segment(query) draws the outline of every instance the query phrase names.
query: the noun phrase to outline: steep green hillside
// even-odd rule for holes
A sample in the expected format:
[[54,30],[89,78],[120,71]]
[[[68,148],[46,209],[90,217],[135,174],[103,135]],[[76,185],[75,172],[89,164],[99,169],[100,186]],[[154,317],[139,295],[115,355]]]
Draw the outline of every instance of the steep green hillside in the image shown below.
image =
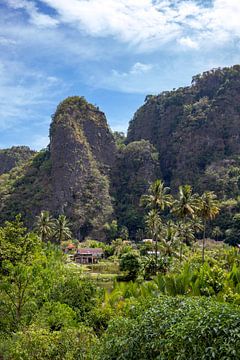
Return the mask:
[[0,175],[4,173],[7,173],[16,166],[22,164],[31,158],[31,157],[36,153],[29,148],[30,147],[24,146],[14,146],[8,149],[4,149],[0,150]]
[[157,177],[161,177],[158,164],[158,154],[154,146],[148,141],[143,140],[130,143],[126,146],[120,147],[118,153],[115,164],[112,171],[111,182],[113,190],[113,194],[115,207],[115,213],[120,225],[127,227],[131,235],[135,237],[136,229],[144,227],[143,217],[144,213],[143,209],[139,204],[141,195],[143,195],[147,190],[149,186]]
[[108,173],[115,158],[116,149],[113,137],[108,128],[105,115],[83,98],[79,97],[71,97],[62,102],[58,107],[52,121],[50,132],[50,144],[48,149],[39,153],[31,160],[22,166],[16,167],[9,173],[0,176],[1,214],[1,221],[12,218],[17,214],[21,212],[29,225],[33,225],[35,216],[42,210],[48,210],[53,214],[65,213],[70,219],[75,236],[79,238],[88,235],[102,237],[101,230],[105,222],[110,218],[113,211],[109,189]]
[[52,166],[51,169],[52,198],[51,211],[64,213],[70,218],[74,225],[75,234],[79,237],[91,233],[91,235],[101,237],[100,231],[105,222],[109,219],[113,211],[109,191],[109,180],[108,175],[110,168],[115,160],[116,149],[113,137],[108,127],[105,115],[92,105],[86,102],[85,98],[73,97],[65,100],[58,107],[53,119],[50,132],[50,157]]
[[145,103],[136,113],[129,126],[127,142],[131,142],[143,139],[149,140],[158,150],[160,158],[160,165],[164,180],[174,188],[181,183],[191,183],[198,189],[200,179],[208,167],[214,162],[232,157],[240,153],[240,81],[240,65],[229,68],[217,69],[193,77],[192,86],[162,93],[157,96],[148,96]]

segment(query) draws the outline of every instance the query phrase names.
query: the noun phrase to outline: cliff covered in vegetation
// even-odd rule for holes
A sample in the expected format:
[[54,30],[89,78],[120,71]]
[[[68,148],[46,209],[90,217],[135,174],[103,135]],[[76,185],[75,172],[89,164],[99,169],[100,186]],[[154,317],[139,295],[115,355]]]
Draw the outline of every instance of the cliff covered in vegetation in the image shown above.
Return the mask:
[[190,183],[198,189],[200,180],[207,168],[215,162],[232,157],[240,153],[240,105],[240,66],[236,65],[230,68],[218,69],[210,71],[194,77],[191,86],[171,91],[164,92],[157,96],[147,96],[145,104],[137,111],[129,126],[127,141],[131,142],[143,139],[148,140],[156,147],[159,153],[161,172],[165,181],[174,188],[183,183]]
[[14,146],[8,149],[1,149],[0,152],[0,176],[4,173],[8,173],[10,170],[19,165],[22,164],[31,158],[36,152],[30,149],[29,147],[25,146]]
[[108,127],[105,116],[101,111],[80,97],[71,97],[60,103],[53,117],[50,132],[50,143],[49,148],[40,152],[30,161],[20,166],[16,167],[0,178],[0,190],[2,199],[1,206],[1,220],[11,219],[18,213],[22,213],[28,224],[33,224],[35,216],[43,209],[48,210],[54,214],[64,213],[70,218],[75,235],[80,238],[89,234],[93,236],[98,232],[98,237],[101,237],[101,230],[104,224],[110,217],[113,211],[109,190],[109,174],[111,166],[115,160],[116,148],[113,136]]
[[51,176],[52,192],[53,196],[51,205],[54,212],[58,211],[67,215],[74,224],[74,229],[76,234],[87,235],[90,231],[93,237],[97,231],[99,236],[99,231],[111,215],[113,211],[109,191],[109,179],[108,175],[111,167],[115,160],[116,149],[113,137],[108,127],[105,115],[92,105],[86,102],[85,98],[73,97],[65,100],[58,107],[53,119],[50,132],[50,144]]
[[129,126],[127,138],[121,133],[112,133],[108,126],[104,113],[81,97],[70,97],[60,103],[53,117],[50,130],[50,144],[48,148],[35,154],[26,147],[17,147],[0,151],[0,173],[1,221],[12,218],[18,213],[22,213],[28,225],[32,226],[36,215],[42,210],[48,210],[55,216],[63,212],[68,216],[72,224],[74,234],[78,239],[88,236],[104,239],[104,224],[116,218],[120,226],[127,227],[131,236],[135,236],[136,232],[144,227],[143,209],[139,206],[140,197],[145,193],[150,184],[157,178],[162,178],[175,192],[180,184],[190,183],[196,191],[212,190],[216,192],[223,205],[219,223],[214,224],[221,227],[222,235],[230,228],[234,230],[232,234],[219,236],[233,238],[240,233],[238,223],[233,217],[240,212],[239,198],[240,192],[240,104],[240,65],[229,68],[217,69],[193,77],[192,86],[162,93],[156,96],[147,95],[145,103],[136,113]]

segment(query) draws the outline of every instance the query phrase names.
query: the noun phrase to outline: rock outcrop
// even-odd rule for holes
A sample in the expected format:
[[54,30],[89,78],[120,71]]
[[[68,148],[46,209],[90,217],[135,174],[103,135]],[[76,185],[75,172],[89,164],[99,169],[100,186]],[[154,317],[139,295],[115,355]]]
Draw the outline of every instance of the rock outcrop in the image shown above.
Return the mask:
[[194,77],[192,86],[168,92],[164,92],[157,96],[148,96],[145,103],[136,113],[130,124],[128,132],[128,142],[144,139],[148,140],[157,148],[160,158],[160,165],[164,180],[174,188],[183,183],[190,183],[198,189],[198,180],[204,174],[205,170],[212,162],[224,159],[240,153],[240,66],[236,65],[230,68],[216,69]]
[[0,176],[4,173],[8,173],[10,171],[15,167],[22,164],[30,159],[36,152],[35,152],[28,147],[26,146],[14,146],[8,149],[1,149],[0,152]]
[[54,217],[61,213],[66,214],[71,221],[74,234],[79,239],[87,235],[100,239],[104,236],[101,231],[105,222],[109,220],[113,211],[109,187],[109,176],[110,170],[115,160],[116,148],[113,136],[108,127],[105,115],[97,108],[90,104],[83,97],[70,97],[63,101],[58,107],[52,121],[50,132],[50,144],[48,149],[37,154],[28,165],[14,168],[0,184],[0,191],[2,195],[1,212],[1,220],[13,218],[17,213],[22,213],[28,225],[32,226],[36,215],[42,210],[49,210]]
[[150,185],[156,178],[161,177],[159,166],[158,152],[150,142],[145,140],[130,142],[127,146],[124,146],[119,149],[115,164],[112,170],[111,181],[115,212],[119,225],[127,227],[131,236],[135,236],[136,229],[144,226],[144,209],[140,205],[140,199],[143,194],[145,194]]
[[58,107],[51,126],[50,137],[51,180],[52,186],[52,209],[54,212],[65,213],[71,220],[74,224],[75,234],[79,237],[89,234],[93,236],[97,233],[99,239],[99,232],[103,225],[109,218],[112,212],[112,206],[109,191],[109,179],[108,175],[115,160],[116,153],[116,149],[113,137],[108,127],[105,115],[92,105],[86,102],[85,98],[73,97],[65,100]]

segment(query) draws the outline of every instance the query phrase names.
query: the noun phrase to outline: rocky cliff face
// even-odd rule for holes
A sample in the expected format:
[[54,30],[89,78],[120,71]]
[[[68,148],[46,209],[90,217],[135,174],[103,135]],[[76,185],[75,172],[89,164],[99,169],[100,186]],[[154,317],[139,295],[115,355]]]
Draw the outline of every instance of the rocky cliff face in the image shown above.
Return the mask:
[[198,187],[198,180],[204,173],[207,166],[214,162],[239,154],[240,150],[240,65],[229,68],[213,70],[193,78],[192,86],[169,92],[165,92],[157,96],[150,96],[146,98],[146,102],[136,113],[130,124],[128,132],[128,142],[144,139],[149,140],[159,151],[161,169],[164,180],[174,188],[183,183],[190,183]]
[[99,231],[103,225],[109,218],[112,212],[112,206],[109,191],[109,182],[108,175],[116,155],[116,149],[113,137],[108,128],[105,115],[92,105],[87,103],[85,99],[77,97],[67,99],[62,103],[58,107],[51,126],[50,137],[51,180],[53,197],[52,202],[52,208],[55,212],[64,213],[71,219],[74,224],[75,232],[78,236],[91,233],[93,237],[97,231],[99,239]]
[[20,165],[29,160],[29,159],[36,153],[29,148],[30,147],[24,146],[14,146],[8,149],[4,149],[0,150],[0,175],[4,174],[2,173],[7,173],[15,167],[15,166]]
[[144,222],[143,218],[144,214],[144,209],[140,205],[140,199],[143,194],[145,194],[150,185],[156,178],[161,177],[158,162],[158,153],[154,146],[148,141],[143,140],[130,143],[126,146],[121,147],[118,152],[115,164],[112,169],[111,179],[112,191],[114,200],[115,216],[117,217],[119,225],[127,227],[131,236],[135,236],[136,229],[144,226]]
[[104,224],[110,217],[113,211],[109,189],[109,175],[111,166],[115,162],[116,150],[114,139],[108,127],[105,115],[95,107],[87,102],[83,97],[71,97],[62,102],[58,107],[52,121],[50,132],[50,142],[49,149],[36,155],[30,164],[13,169],[5,178],[0,179],[0,193],[2,194],[1,215],[2,220],[12,217],[21,211],[29,226],[33,224],[35,216],[43,209],[48,210],[54,215],[65,213],[70,219],[75,236],[81,238],[87,235],[101,239],[102,235],[101,231]]

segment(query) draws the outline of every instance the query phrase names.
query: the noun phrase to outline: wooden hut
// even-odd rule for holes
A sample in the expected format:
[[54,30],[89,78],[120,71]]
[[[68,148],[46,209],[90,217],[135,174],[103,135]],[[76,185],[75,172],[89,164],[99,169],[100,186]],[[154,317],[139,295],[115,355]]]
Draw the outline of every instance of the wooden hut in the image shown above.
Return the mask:
[[82,264],[92,264],[97,263],[102,257],[103,259],[103,250],[100,248],[79,248],[75,254],[74,257],[75,262]]

